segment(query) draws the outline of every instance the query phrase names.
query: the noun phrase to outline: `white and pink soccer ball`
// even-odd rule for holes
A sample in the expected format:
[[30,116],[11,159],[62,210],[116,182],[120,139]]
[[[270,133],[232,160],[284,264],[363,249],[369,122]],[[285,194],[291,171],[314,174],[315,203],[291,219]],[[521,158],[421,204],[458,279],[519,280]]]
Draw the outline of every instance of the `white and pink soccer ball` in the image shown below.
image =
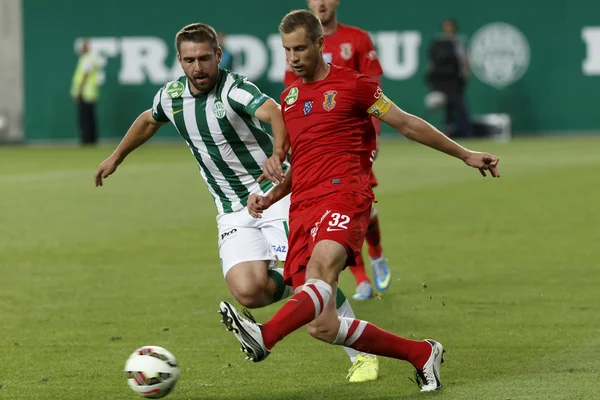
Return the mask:
[[145,398],[161,398],[167,395],[174,389],[179,377],[179,370],[177,361],[174,355],[164,348],[157,346],[143,346],[132,353],[128,359],[125,366],[125,372],[128,384],[133,391]]

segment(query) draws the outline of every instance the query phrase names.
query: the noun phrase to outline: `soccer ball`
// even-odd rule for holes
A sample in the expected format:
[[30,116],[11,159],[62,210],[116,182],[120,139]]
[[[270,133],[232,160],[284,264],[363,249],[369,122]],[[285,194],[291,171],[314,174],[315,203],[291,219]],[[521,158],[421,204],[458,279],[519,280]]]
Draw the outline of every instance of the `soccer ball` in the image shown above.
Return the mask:
[[132,353],[128,359],[125,366],[125,372],[128,383],[132,390],[141,396],[147,398],[161,398],[167,395],[174,389],[179,377],[179,370],[177,361],[173,354],[164,348],[157,346],[143,346]]

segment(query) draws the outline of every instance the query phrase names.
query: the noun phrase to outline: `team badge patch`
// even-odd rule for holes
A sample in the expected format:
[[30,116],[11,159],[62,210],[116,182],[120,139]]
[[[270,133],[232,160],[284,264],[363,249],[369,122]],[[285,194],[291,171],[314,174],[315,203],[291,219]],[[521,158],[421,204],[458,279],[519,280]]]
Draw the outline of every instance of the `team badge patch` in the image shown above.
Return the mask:
[[218,100],[216,100],[213,107],[213,112],[216,118],[221,119],[225,117],[226,115],[226,110],[222,102]]
[[340,45],[340,53],[341,57],[345,60],[349,60],[352,56],[353,52],[352,51],[352,44],[350,43],[344,43]]
[[307,115],[312,111],[313,107],[313,101],[307,101],[304,103],[304,107],[303,109],[304,115]]
[[284,100],[288,105],[294,104],[298,98],[299,91],[297,87],[292,87],[294,88],[291,88]]
[[327,111],[331,111],[336,105],[335,96],[337,95],[337,91],[333,90],[331,90],[324,93],[324,97],[325,97],[323,104],[323,108]]
[[326,63],[332,63],[332,53],[323,53],[323,58]]

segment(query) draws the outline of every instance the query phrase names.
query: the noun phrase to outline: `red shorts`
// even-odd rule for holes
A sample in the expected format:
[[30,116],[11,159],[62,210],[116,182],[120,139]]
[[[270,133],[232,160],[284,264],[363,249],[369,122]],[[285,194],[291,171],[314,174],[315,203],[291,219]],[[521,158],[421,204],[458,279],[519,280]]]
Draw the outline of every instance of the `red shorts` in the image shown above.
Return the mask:
[[376,187],[378,184],[377,178],[376,177],[373,171],[372,170],[369,179],[369,183],[372,188]]
[[306,267],[316,244],[322,240],[332,240],[344,246],[348,255],[347,265],[354,265],[355,258],[361,251],[369,221],[373,199],[365,194],[357,193],[332,193],[328,195],[291,204],[289,216],[289,223],[290,229],[288,242],[289,246],[288,253],[284,268],[285,283],[295,288],[304,284],[305,280]]

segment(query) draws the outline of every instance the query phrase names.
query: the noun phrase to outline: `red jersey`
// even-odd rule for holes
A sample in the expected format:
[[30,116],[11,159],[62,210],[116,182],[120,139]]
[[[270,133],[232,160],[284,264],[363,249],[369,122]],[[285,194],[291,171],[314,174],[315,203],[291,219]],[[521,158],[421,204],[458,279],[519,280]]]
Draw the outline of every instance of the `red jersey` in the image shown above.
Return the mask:
[[[356,27],[339,24],[335,33],[324,37],[325,41],[323,56],[325,62],[352,69],[364,75],[371,76],[383,75],[383,71],[380,64],[372,42],[367,32]],[[296,78],[287,62],[284,80],[285,87],[287,87],[296,80]]]
[[292,201],[296,202],[325,195],[332,192],[361,192],[373,197],[369,181],[376,145],[376,135],[370,116],[382,116],[390,109],[391,103],[383,94],[379,86],[374,80],[351,69],[330,65],[330,71],[326,78],[317,82],[305,83],[298,79],[282,93],[281,99],[283,119],[291,140]]

